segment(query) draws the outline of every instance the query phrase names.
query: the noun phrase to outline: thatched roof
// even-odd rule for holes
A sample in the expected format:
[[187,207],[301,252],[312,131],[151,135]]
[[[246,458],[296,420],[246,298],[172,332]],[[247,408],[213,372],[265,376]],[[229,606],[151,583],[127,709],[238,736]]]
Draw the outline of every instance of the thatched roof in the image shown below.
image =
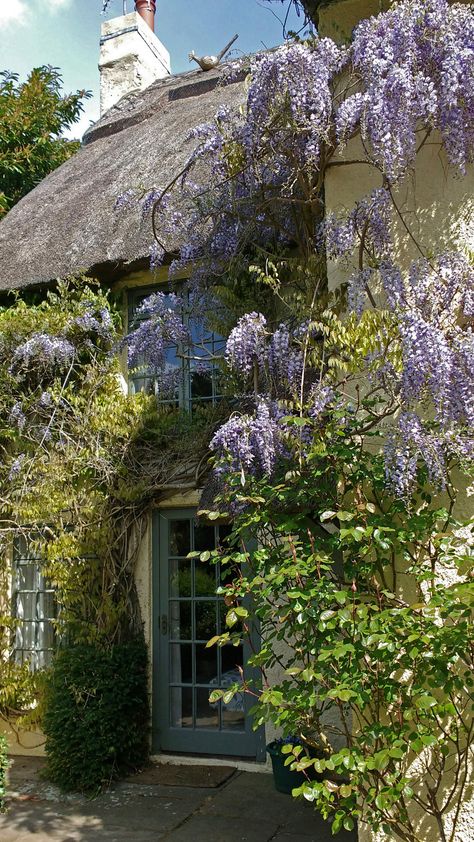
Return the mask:
[[86,133],[82,148],[69,160],[46,178],[11,210],[0,224],[0,291],[37,286],[73,274],[87,273],[106,280],[147,264],[151,240],[150,221],[142,222],[139,210],[124,214],[115,212],[114,205],[118,195],[131,188],[160,186],[168,183],[184,164],[192,150],[192,143],[186,141],[188,130],[212,118],[221,102],[232,106],[244,100],[242,83],[219,86],[220,70],[204,73],[198,70],[157,81],[145,91],[126,96]]

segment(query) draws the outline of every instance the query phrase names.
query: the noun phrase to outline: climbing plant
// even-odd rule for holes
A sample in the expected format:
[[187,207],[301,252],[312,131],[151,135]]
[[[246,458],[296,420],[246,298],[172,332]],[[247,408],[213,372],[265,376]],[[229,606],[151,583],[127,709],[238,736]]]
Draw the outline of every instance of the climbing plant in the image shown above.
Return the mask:
[[133,576],[138,549],[146,529],[149,508],[168,487],[178,488],[201,474],[200,463],[221,410],[196,411],[193,421],[178,409],[159,407],[154,396],[128,394],[120,367],[122,335],[120,313],[107,296],[88,280],[82,279],[62,284],[39,302],[18,298],[0,311],[0,402],[2,463],[0,468],[1,616],[1,649],[6,656],[0,660],[0,710],[6,718],[27,711],[28,724],[42,713],[36,702],[42,686],[41,676],[31,671],[29,662],[21,663],[10,657],[20,619],[13,615],[9,596],[12,579],[12,547],[22,541],[54,589],[57,606],[56,639],[68,645],[88,644],[104,651],[142,636],[142,620]]
[[[333,829],[351,828],[356,819],[393,837],[418,842],[428,820],[442,841],[457,839],[472,750],[472,507],[468,502],[473,463],[473,272],[471,256],[461,234],[418,227],[403,198],[411,191],[417,164],[435,145],[441,176],[463,178],[474,158],[474,21],[470,8],[440,0],[405,0],[357,26],[350,45],[341,47],[325,37],[298,41],[229,69],[230,78],[248,69],[246,103],[237,111],[221,106],[214,119],[194,130],[195,150],[180,175],[139,199],[151,213],[155,236],[153,265],[174,254],[169,277],[195,261],[186,295],[213,314],[207,321],[232,324],[226,347],[227,371],[242,401],[211,440],[220,492],[207,516],[234,518],[234,547],[220,559],[240,572],[222,592],[229,607],[226,633],[211,643],[221,645],[241,639],[240,620],[252,632],[244,599],[252,595],[263,633],[262,649],[253,659],[263,672],[263,690],[246,685],[256,699],[256,723],[268,721],[323,748],[325,758],[304,758],[297,745],[288,749],[289,762],[308,771],[308,781],[298,792],[333,819]],[[338,168],[366,174],[367,191],[347,206],[327,208],[328,183]],[[154,338],[134,346],[154,366],[154,349],[164,325],[157,312],[150,324]],[[237,315],[233,306],[245,284],[254,283],[253,304]],[[246,548],[248,532],[258,535],[259,549],[251,555]],[[278,663],[283,677],[271,685],[268,675]],[[323,782],[310,779],[313,769],[329,774]],[[123,207],[137,200],[130,192],[118,201]]]

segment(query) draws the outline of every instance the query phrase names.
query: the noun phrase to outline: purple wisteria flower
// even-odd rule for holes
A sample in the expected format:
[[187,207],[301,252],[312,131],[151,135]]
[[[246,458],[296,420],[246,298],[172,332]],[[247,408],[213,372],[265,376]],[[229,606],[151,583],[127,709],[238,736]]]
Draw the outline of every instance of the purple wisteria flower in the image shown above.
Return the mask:
[[267,352],[269,373],[278,393],[287,386],[293,394],[298,392],[301,386],[304,362],[301,350],[294,345],[292,333],[287,325],[282,322],[269,339]]
[[11,481],[15,479],[19,476],[25,458],[25,454],[19,454],[14,460],[11,465],[9,473],[9,480]]
[[330,403],[334,401],[335,395],[333,388],[326,385],[316,384],[318,385],[313,386],[309,398],[309,409],[308,416],[318,422]]
[[440,130],[450,162],[463,172],[467,163],[473,159],[474,137],[474,21],[470,7],[457,4],[451,6],[447,0],[411,0],[397,4],[389,11],[364,21],[355,29],[351,54],[352,63],[363,88],[342,102],[336,120],[338,138],[342,143],[349,137],[358,123],[365,143],[389,180],[396,181],[413,162],[420,139],[420,128]]
[[266,475],[271,476],[275,467],[278,457],[283,453],[284,449],[281,431],[277,421],[272,414],[272,406],[261,398],[258,404],[254,415],[233,415],[215,434],[210,444],[211,449],[215,452],[217,459],[217,471],[227,474],[229,470],[233,472],[239,472],[243,484],[247,475]]
[[429,431],[418,416],[411,412],[405,412],[400,415],[396,429],[387,438],[385,449],[385,460],[387,483],[397,497],[406,499],[410,497],[416,483],[418,465],[422,463],[426,464],[430,480],[437,488],[441,489],[445,488],[446,468],[446,450],[438,433]]
[[62,370],[66,369],[72,364],[75,354],[74,345],[65,338],[42,333],[36,333],[16,348],[13,354],[10,370],[13,373],[21,371],[27,371],[31,367],[37,367],[46,369],[55,368]]
[[9,422],[16,427],[17,427],[20,432],[23,431],[26,424],[26,417],[23,411],[22,403],[16,402],[12,408],[9,415]]
[[267,349],[266,344],[266,318],[261,314],[253,312],[244,315],[229,335],[226,346],[226,360],[230,369],[244,375],[249,375],[253,370],[255,363],[261,370],[265,365]]
[[131,331],[125,340],[128,346],[128,363],[131,368],[144,367],[157,376],[169,370],[167,363],[167,349],[171,346],[190,343],[189,329],[184,325],[182,316],[183,308],[183,302],[176,295],[157,292],[148,297],[137,310],[136,317],[140,322],[137,328]]
[[381,267],[381,276],[389,304],[397,315],[402,348],[401,392],[404,404],[412,406],[423,400],[434,403],[437,420],[443,429],[449,429],[453,419],[474,431],[474,401],[472,384],[474,375],[474,337],[471,328],[463,323],[466,294],[474,286],[474,270],[463,255],[456,253],[446,253],[431,261],[422,259],[412,264],[405,280],[397,268],[387,265]]

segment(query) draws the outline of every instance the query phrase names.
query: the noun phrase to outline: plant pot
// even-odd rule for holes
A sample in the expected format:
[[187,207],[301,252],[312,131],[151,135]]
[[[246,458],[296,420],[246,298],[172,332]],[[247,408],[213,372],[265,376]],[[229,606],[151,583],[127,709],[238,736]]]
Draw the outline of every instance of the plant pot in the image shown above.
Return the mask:
[[[315,772],[313,767],[308,768],[307,773],[300,771],[291,770],[290,765],[284,765],[289,754],[282,754],[280,742],[276,740],[266,745],[266,750],[270,756],[271,760],[275,787],[277,791],[287,794],[291,794],[292,790],[300,786],[309,779],[314,780],[321,780],[323,776]],[[309,756],[314,757],[318,756],[308,747]]]

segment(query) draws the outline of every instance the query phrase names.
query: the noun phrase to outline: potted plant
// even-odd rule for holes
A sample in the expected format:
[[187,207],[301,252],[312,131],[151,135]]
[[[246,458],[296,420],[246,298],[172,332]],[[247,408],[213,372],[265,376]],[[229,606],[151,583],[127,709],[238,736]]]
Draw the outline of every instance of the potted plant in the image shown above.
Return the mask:
[[271,759],[274,782],[277,791],[287,794],[291,794],[292,790],[302,785],[305,781],[322,779],[322,775],[316,772],[313,766],[309,766],[306,771],[299,771],[291,768],[292,763],[288,762],[293,748],[301,747],[298,758],[302,759],[305,755],[310,758],[323,758],[325,754],[324,749],[316,744],[311,743],[303,738],[294,735],[276,739],[267,745],[266,749]]

